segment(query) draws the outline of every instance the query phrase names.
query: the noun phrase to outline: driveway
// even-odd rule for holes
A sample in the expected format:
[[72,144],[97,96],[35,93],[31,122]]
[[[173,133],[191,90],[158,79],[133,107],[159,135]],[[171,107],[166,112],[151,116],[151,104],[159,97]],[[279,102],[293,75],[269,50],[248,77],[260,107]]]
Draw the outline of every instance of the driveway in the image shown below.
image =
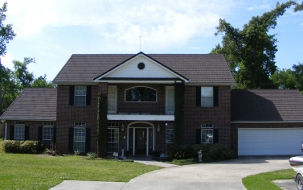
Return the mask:
[[[213,190],[222,189],[238,189],[236,190],[246,189],[242,183],[242,178],[251,175],[272,171],[291,168],[288,162],[289,157],[244,157],[231,160],[213,163],[205,163],[183,166],[169,167],[144,174],[133,179],[127,183],[94,182],[65,181],[52,189],[53,190],[68,189],[82,189],[84,190],[88,188],[93,189],[130,190],[148,190],[152,189],[161,190],[173,190],[180,189],[184,190],[201,189]],[[295,190],[295,184],[293,181],[293,186]]]

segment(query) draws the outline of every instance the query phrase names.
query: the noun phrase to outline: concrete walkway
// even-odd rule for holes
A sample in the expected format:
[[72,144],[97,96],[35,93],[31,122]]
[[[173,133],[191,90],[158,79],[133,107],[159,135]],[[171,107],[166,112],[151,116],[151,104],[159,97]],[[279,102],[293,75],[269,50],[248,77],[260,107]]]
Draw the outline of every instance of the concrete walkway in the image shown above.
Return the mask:
[[[237,159],[213,163],[205,163],[182,166],[166,165],[166,168],[147,173],[137,177],[126,183],[97,182],[65,181],[50,190],[61,190],[65,189],[74,190],[90,189],[115,190],[135,190],[139,189],[142,190],[149,189],[166,190],[185,189],[183,190],[200,189],[216,190],[219,189],[246,189],[242,183],[242,178],[260,173],[278,170],[291,168],[288,162],[289,157],[280,157],[276,158],[272,157],[245,157]],[[141,163],[147,163],[151,164],[155,161],[141,161]],[[296,189],[294,181],[293,183],[293,189]]]

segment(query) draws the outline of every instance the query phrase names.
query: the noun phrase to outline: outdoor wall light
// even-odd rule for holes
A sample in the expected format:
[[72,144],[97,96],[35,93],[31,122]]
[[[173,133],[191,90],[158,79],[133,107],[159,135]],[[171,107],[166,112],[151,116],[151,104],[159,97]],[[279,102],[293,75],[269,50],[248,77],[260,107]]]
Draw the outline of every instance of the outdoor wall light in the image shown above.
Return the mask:
[[124,131],[124,124],[121,125],[121,130]]
[[159,133],[161,128],[159,124],[157,126],[157,130]]

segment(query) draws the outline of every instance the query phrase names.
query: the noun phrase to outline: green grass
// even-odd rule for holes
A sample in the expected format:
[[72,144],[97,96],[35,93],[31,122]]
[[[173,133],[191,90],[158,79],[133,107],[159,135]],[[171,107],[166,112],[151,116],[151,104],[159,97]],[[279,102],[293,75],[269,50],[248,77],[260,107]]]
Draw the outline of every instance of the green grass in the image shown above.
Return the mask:
[[[263,173],[256,175],[249,176],[245,178],[242,179],[242,181],[245,187],[249,190],[268,190],[266,189],[275,190],[280,190],[282,189],[272,182],[275,180],[292,179],[292,175],[293,176],[297,175],[293,169],[285,169],[287,170],[282,170],[271,172]],[[294,182],[294,186],[295,188],[295,184]]]
[[150,166],[132,162],[118,162],[114,160],[89,160],[85,157],[77,156],[51,156],[41,155],[19,154],[8,154],[1,151],[0,154],[0,189],[40,189],[38,190],[48,189],[60,183],[64,180],[82,180],[97,181],[120,182],[127,182],[135,177],[154,170],[160,169],[160,167]]

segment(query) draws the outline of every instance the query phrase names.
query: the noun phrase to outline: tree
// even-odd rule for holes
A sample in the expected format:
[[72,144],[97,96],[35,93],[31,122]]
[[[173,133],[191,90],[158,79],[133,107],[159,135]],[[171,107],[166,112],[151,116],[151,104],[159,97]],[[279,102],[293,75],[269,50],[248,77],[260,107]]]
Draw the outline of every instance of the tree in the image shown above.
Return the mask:
[[235,28],[229,23],[222,19],[219,20],[219,25],[215,34],[216,35],[223,34],[222,42],[222,46],[219,44],[213,49],[211,53],[217,53],[224,54],[233,75],[237,83],[236,88],[250,88],[254,89],[267,88],[275,88],[275,86],[269,77],[277,70],[275,63],[275,53],[277,52],[277,48],[276,44],[277,40],[274,35],[268,35],[269,29],[274,29],[277,24],[277,19],[285,13],[286,9],[295,4],[295,11],[301,10],[300,5],[293,1],[289,1],[281,4],[277,3],[276,8],[271,11],[265,13],[261,16],[252,17],[252,18],[248,23],[244,25],[242,30]]
[[31,87],[36,88],[54,88],[54,86],[50,81],[49,83],[46,79],[46,75],[42,76],[40,76],[34,80],[31,86]]
[[297,65],[295,64],[292,66],[294,74],[296,78],[296,87],[303,95],[303,63],[298,63]]
[[270,78],[273,82],[273,84],[277,87],[275,88],[282,89],[296,89],[297,83],[297,79],[294,72],[290,69],[283,69],[281,70],[277,70],[274,74],[270,76]]
[[[2,56],[6,54],[6,44],[16,36],[16,35],[13,30],[11,24],[8,24],[4,25],[4,22],[6,18],[5,12],[7,11],[7,3],[4,3],[2,7],[1,9],[0,7],[0,56]],[[3,87],[2,86],[6,76],[8,76],[8,72],[6,68],[1,64],[1,57],[0,59],[0,116],[2,113],[2,104],[3,104],[2,100],[3,95],[2,94]]]
[[15,60],[13,62],[15,71],[14,69],[14,71],[16,79],[18,84],[20,84],[20,90],[27,87],[30,87],[33,81],[34,81],[34,77],[32,73],[29,72],[27,68],[28,64],[33,63],[35,63],[35,59],[33,58],[24,58],[24,61],[22,62]]

